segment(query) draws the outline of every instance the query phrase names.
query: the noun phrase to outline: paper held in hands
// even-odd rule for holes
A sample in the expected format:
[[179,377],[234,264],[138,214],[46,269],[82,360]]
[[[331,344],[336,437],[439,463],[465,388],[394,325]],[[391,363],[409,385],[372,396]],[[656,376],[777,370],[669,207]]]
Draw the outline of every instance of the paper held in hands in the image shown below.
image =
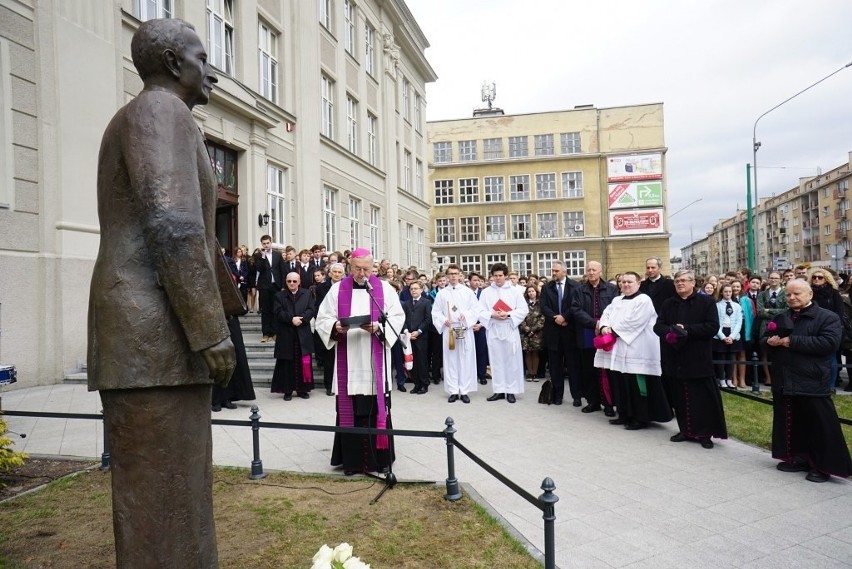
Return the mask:
[[492,308],[496,311],[510,312],[513,308],[501,299],[498,299],[494,304]]
[[341,318],[340,321],[341,325],[345,327],[359,327],[364,324],[369,324],[371,321],[369,315],[357,315],[349,317]]

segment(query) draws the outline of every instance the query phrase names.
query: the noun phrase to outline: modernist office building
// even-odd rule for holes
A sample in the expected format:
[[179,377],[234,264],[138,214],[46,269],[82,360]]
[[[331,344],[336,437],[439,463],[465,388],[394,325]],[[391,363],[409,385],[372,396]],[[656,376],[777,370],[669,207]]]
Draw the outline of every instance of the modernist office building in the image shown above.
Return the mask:
[[423,53],[428,44],[403,0],[0,0],[0,364],[17,366],[20,386],[55,382],[85,362],[86,318],[90,275],[100,238],[96,207],[96,165],[101,136],[112,115],[143,88],[130,59],[130,39],[142,20],[172,16],[194,23],[220,79],[208,105],[194,109],[219,179],[218,237],[228,249],[240,244],[256,247],[262,234],[270,233],[278,246],[323,243],[331,250],[365,246],[402,264],[428,265],[428,206],[424,170],[426,162],[425,84],[437,78]]
[[645,258],[658,255],[668,265],[669,239],[666,224],[667,190],[665,176],[666,153],[662,103],[606,108],[583,106],[563,111],[508,115],[497,109],[477,111],[472,118],[429,122],[432,247],[444,264],[455,261],[466,271],[485,271],[495,262],[504,262],[520,274],[549,274],[553,261],[566,261],[570,277],[582,277],[588,260],[602,261],[608,276],[631,269],[643,275]]

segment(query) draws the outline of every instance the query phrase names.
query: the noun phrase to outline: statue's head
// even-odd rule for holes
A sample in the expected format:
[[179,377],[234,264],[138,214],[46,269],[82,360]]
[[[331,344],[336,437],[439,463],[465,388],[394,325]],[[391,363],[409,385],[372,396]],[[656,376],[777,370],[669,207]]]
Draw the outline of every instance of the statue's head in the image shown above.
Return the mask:
[[188,104],[190,108],[196,104],[206,104],[214,85],[217,81],[215,74],[207,61],[207,53],[193,25],[181,19],[153,19],[142,23],[131,40],[131,53],[133,62],[146,88],[155,85],[172,91]]

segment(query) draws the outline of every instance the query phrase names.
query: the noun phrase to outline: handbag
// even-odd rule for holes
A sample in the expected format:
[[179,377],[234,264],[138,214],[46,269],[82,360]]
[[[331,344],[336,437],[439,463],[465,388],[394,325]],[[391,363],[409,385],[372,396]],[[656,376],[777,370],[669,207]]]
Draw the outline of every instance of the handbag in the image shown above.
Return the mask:
[[222,253],[222,248],[216,240],[216,256],[215,263],[218,285],[224,312],[226,316],[240,316],[246,314],[248,310],[245,302],[234,281],[233,275]]
[[538,399],[538,403],[543,404],[550,405],[552,402],[552,383],[550,379],[546,379],[542,384],[540,393]]

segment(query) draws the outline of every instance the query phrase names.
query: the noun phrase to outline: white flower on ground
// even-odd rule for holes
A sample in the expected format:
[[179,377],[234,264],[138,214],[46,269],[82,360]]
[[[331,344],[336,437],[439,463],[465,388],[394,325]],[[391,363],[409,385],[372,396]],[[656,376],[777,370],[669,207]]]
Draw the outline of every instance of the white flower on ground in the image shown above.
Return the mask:
[[333,559],[334,550],[324,543],[313,557],[313,564],[311,569],[331,569],[331,563]]
[[369,564],[364,563],[357,557],[352,557],[343,563],[343,569],[371,569]]
[[333,553],[333,561],[345,562],[352,557],[353,547],[347,543],[342,543],[334,548]]

